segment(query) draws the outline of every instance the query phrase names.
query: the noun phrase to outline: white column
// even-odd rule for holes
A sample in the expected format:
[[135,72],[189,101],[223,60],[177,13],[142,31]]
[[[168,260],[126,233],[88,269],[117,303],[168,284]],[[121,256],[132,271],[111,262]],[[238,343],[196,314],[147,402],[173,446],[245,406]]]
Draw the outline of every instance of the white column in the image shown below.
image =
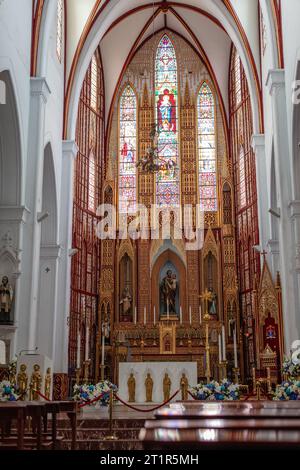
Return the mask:
[[78,150],[76,143],[73,141],[63,141],[62,146],[62,168],[60,204],[60,228],[59,233],[60,239],[61,253],[58,265],[58,299],[56,329],[54,355],[54,371],[64,373],[68,372],[68,349],[69,329],[68,320],[70,312],[70,297],[71,275],[71,261],[72,235],[73,192],[73,185],[74,163]]
[[256,176],[258,199],[257,197],[258,207],[258,214],[259,232],[260,246],[263,251],[266,248],[268,243],[270,230],[269,229],[268,197],[267,182],[266,155],[265,154],[265,134],[257,134],[252,136],[251,144],[255,154],[256,168]]
[[280,266],[282,286],[283,309],[285,344],[286,353],[290,350],[292,342],[300,338],[299,292],[297,284],[297,279],[293,268],[295,255],[293,247],[293,239],[290,210],[289,206],[291,198],[292,181],[290,167],[290,156],[288,140],[285,82],[285,73],[283,69],[277,70],[271,70],[268,75],[267,84],[271,96],[273,125],[275,167],[278,196],[278,201],[280,208],[279,233]]
[[26,169],[27,181],[25,198],[27,207],[29,211],[28,220],[24,229],[22,263],[22,270],[24,274],[22,277],[21,295],[23,300],[22,313],[20,316],[21,330],[27,340],[25,345],[23,339],[21,342],[25,348],[34,349],[37,345],[38,292],[39,286],[39,271],[40,251],[41,223],[37,220],[42,209],[42,194],[43,174],[44,152],[44,135],[45,109],[50,90],[44,78],[30,78],[31,93],[28,146],[27,166]]
[[57,277],[58,273],[58,263],[60,248],[58,245],[53,245],[49,246],[41,246],[40,257],[40,271],[38,312],[39,312],[37,324],[37,345],[41,354],[46,354],[51,360],[54,355],[56,328],[57,317],[59,316],[59,312],[57,310],[57,295],[58,281]]

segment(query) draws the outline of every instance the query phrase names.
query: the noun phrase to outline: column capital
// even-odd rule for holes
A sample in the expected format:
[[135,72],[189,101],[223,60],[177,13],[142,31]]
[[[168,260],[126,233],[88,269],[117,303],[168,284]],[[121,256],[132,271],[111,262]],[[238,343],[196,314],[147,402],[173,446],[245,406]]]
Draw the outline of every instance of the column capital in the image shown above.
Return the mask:
[[272,94],[275,89],[277,89],[281,88],[285,86],[285,70],[283,69],[272,69],[274,70],[269,70],[266,82],[266,86],[268,89],[270,94]]
[[255,153],[258,149],[263,150],[265,147],[265,134],[253,134],[251,140],[251,145]]
[[51,91],[47,82],[45,78],[41,77],[32,77],[30,78],[31,96],[38,96],[42,98],[44,102],[46,104],[51,93]]
[[291,219],[295,218],[299,218],[300,216],[300,200],[294,200],[289,203],[290,213],[290,215]]
[[3,221],[8,222],[25,223],[29,214],[30,214],[30,210],[24,206],[2,206],[0,209],[0,222]]
[[76,159],[78,152],[78,147],[75,141],[73,140],[63,140],[62,143],[62,147],[63,155],[73,157],[71,158]]
[[43,259],[52,259],[56,260],[60,255],[61,250],[61,246],[59,245],[42,245],[40,249],[40,257]]

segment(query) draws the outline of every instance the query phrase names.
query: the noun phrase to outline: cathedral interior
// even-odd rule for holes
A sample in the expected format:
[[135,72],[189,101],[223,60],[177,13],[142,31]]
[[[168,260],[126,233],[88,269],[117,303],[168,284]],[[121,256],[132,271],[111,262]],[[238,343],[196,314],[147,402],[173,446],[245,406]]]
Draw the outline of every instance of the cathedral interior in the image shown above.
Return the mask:
[[[300,201],[299,170],[300,110],[299,106],[300,40],[296,33],[300,7],[299,0],[164,0],[160,1],[114,0],[24,0],[21,7],[15,0],[0,0],[0,380],[7,376],[11,361],[18,357],[18,374],[32,373],[38,384],[40,370],[45,376],[45,393],[59,401],[71,396],[74,385],[81,382],[95,384],[106,380],[120,387],[130,387],[134,374],[142,373],[152,391],[156,370],[169,375],[182,364],[182,381],[193,365],[196,383],[227,379],[250,388],[254,377],[267,377],[272,388],[282,381],[282,362],[300,336]],[[34,354],[44,359],[35,369]]]

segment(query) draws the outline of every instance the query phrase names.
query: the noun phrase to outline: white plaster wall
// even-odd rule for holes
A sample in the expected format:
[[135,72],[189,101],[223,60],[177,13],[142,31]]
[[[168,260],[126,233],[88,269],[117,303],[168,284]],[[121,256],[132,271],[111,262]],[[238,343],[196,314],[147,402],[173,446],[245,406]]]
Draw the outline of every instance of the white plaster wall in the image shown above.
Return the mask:
[[[168,374],[171,380],[171,386],[170,397],[178,390],[180,390],[180,380],[184,372],[189,382],[189,386],[193,386],[197,385],[197,362],[145,362],[139,363],[135,362],[119,363],[119,394],[122,399],[126,401],[129,399],[127,382],[131,373],[133,373],[136,381],[136,394],[135,398],[137,403],[145,403],[146,399],[145,384],[147,373],[150,373],[153,380],[153,390],[152,401],[155,403],[161,403],[164,401],[163,388],[163,380],[166,372]],[[180,392],[173,400],[179,400],[182,398]]]
[[288,128],[289,142],[291,151],[292,127],[292,113],[293,109],[292,98],[292,85],[296,75],[296,66],[297,62],[300,58],[300,40],[299,29],[300,7],[300,0],[282,0],[282,18],[283,40],[285,71],[286,90],[287,102]]
[[30,84],[29,80],[30,74],[31,29],[32,11],[32,0],[3,0],[0,4],[0,71],[5,70],[9,70],[12,80],[14,88],[19,119],[21,144],[22,180],[21,197],[20,204],[24,204],[24,198],[25,176],[24,168],[26,164],[27,142],[28,135],[27,134],[29,114],[29,90]]

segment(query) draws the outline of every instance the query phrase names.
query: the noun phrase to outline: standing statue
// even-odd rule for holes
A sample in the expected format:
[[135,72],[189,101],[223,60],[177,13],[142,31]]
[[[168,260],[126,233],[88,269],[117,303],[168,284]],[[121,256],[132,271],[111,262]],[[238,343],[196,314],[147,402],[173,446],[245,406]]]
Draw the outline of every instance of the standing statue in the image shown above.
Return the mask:
[[130,317],[132,314],[131,308],[132,302],[132,297],[131,295],[128,287],[125,287],[123,291],[122,296],[120,303],[120,305],[122,305],[121,319],[124,321],[127,321],[128,317]]
[[38,392],[40,392],[42,383],[42,377],[40,371],[40,366],[36,363],[33,367],[33,372],[31,376],[30,388],[31,390],[31,399],[32,401],[36,401],[40,399]]
[[169,400],[170,396],[171,386],[171,380],[167,373],[166,372],[163,381],[163,386],[164,402],[168,400]]
[[5,321],[9,321],[9,318],[11,310],[13,297],[13,290],[10,284],[9,285],[9,280],[7,276],[3,276],[2,281],[0,287],[0,310],[1,314],[5,314],[3,320]]
[[45,377],[45,386],[44,391],[46,398],[50,400],[51,392],[51,385],[52,381],[51,368],[47,368],[47,369]]
[[131,373],[128,379],[127,386],[128,384],[128,388],[129,402],[135,402],[135,397],[136,383],[135,378],[133,374],[134,373]]
[[25,364],[21,364],[19,374],[18,372],[17,379],[17,384],[18,392],[20,396],[20,400],[23,401],[25,401],[27,393],[28,377],[26,371],[27,368]]
[[164,312],[165,314],[168,310],[170,314],[176,314],[176,301],[177,285],[176,274],[171,272],[173,270],[168,270],[166,275],[163,279],[160,286],[161,299],[163,304]]
[[153,386],[153,380],[150,374],[151,373],[147,373],[147,376],[145,380],[146,396],[146,402],[152,402]]
[[211,295],[210,299],[208,302],[208,311],[210,315],[217,315],[217,296],[215,292],[214,292],[212,288],[210,288],[209,291]]
[[185,373],[182,373],[182,376],[180,381],[181,397],[182,401],[184,401],[188,400],[188,380]]

